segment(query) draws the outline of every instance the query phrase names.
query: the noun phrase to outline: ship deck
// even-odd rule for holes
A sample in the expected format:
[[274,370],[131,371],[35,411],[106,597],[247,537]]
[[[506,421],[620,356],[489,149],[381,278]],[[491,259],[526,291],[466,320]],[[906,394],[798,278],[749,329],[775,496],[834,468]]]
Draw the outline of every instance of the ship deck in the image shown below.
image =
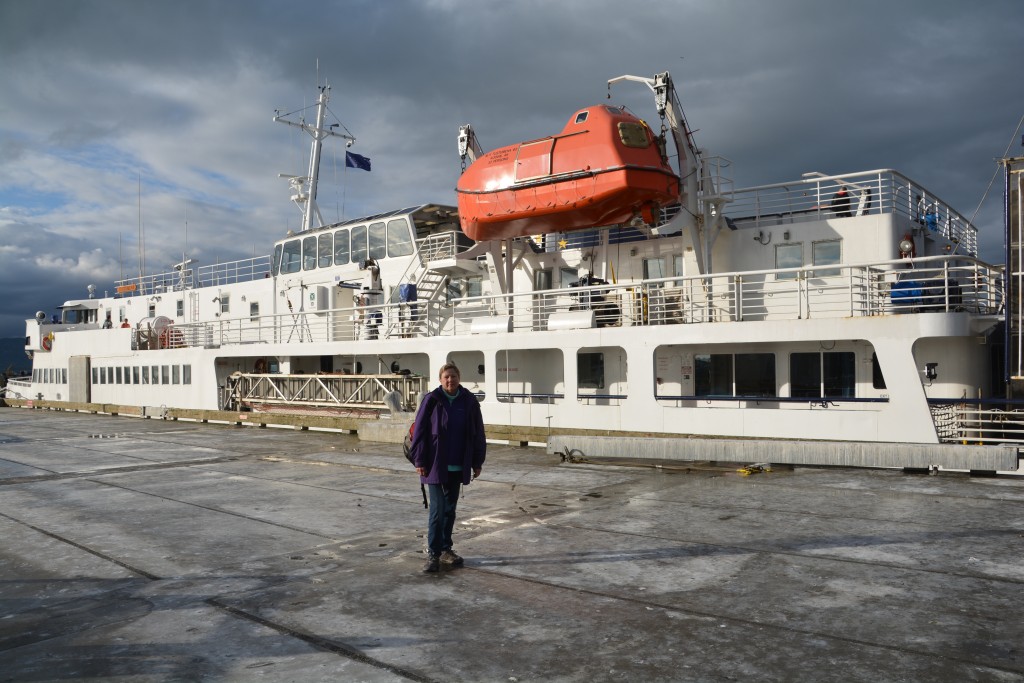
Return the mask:
[[1023,680],[1022,563],[1024,482],[1017,478],[798,467],[742,476],[735,465],[703,463],[659,467],[565,462],[540,450],[492,445],[482,478],[467,488],[460,504],[455,543],[467,566],[435,575],[420,574],[426,516],[415,477],[396,446],[361,442],[352,435],[0,408],[0,680],[434,681],[773,680],[793,681]]

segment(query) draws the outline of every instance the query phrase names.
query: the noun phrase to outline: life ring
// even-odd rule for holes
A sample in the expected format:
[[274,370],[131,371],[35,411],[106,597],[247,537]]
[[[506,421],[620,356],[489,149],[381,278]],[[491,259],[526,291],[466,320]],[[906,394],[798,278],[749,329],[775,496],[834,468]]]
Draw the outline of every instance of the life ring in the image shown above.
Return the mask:
[[42,349],[45,351],[51,351],[54,337],[53,332],[43,336],[41,342]]

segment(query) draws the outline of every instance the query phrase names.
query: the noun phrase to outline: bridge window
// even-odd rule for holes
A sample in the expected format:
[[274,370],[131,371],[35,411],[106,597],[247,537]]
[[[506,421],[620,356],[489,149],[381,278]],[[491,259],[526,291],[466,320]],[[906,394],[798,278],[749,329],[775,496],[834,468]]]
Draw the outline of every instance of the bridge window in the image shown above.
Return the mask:
[[352,228],[351,237],[351,254],[352,262],[360,264],[367,259],[367,230],[366,226],[357,226]]
[[386,227],[383,222],[374,223],[369,226],[369,257],[372,259],[384,259],[387,255],[387,242]]
[[327,268],[332,265],[333,249],[333,234],[328,232],[318,235],[318,268]]
[[316,236],[310,236],[302,239],[302,269],[305,271],[314,270],[317,265],[317,240]]
[[278,275],[283,248],[283,244],[276,244],[271,264],[271,271],[273,278]]
[[288,242],[283,245],[283,249],[280,272],[283,274],[298,273],[301,269],[301,241],[297,239]]
[[350,255],[349,232],[347,228],[334,232],[334,263],[337,265],[344,265],[350,263]]
[[405,218],[390,220],[387,225],[387,251],[389,257],[405,256],[413,253],[413,247],[410,233],[408,223]]

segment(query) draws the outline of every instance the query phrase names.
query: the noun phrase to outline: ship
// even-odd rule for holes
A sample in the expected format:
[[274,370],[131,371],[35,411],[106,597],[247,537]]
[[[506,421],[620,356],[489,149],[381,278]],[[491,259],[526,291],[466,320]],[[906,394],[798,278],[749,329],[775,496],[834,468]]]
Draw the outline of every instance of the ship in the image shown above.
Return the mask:
[[483,152],[470,125],[458,129],[463,168],[454,203],[422,204],[327,224],[315,204],[320,148],[336,131],[323,124],[330,88],[320,87],[316,123],[283,121],[311,134],[310,172],[291,181],[303,216],[302,229],[282,235],[266,256],[203,267],[186,258],[163,273],[120,279],[111,294],[68,300],[51,319],[43,311],[26,321],[26,349],[33,361],[32,377],[13,385],[25,397],[52,405],[102,404],[239,412],[357,414],[371,420],[414,410],[442,364],[453,361],[461,370],[462,384],[478,397],[486,423],[568,452],[601,450],[600,439],[647,457],[674,457],[766,451],[763,460],[1015,471],[1024,416],[1013,399],[1014,378],[1021,377],[1018,326],[1007,306],[1012,280],[1005,268],[978,259],[978,228],[922,184],[893,169],[807,174],[768,185],[734,188],[731,160],[698,148],[669,72],[652,77],[623,76],[609,80],[608,88],[645,87],[653,96],[654,126],[622,107],[603,104],[572,111],[562,133]]

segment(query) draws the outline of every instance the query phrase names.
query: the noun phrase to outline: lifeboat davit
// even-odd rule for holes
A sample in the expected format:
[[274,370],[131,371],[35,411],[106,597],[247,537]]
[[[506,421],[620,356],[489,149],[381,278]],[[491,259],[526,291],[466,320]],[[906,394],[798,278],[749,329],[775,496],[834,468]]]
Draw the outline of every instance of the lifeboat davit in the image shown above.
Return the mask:
[[558,135],[496,149],[477,159],[460,178],[457,186],[459,214],[463,232],[475,240],[500,239],[551,232],[563,232],[624,223],[639,215],[651,223],[660,206],[679,201],[679,179],[662,155],[661,146],[645,122],[619,107],[593,106],[576,113]]

